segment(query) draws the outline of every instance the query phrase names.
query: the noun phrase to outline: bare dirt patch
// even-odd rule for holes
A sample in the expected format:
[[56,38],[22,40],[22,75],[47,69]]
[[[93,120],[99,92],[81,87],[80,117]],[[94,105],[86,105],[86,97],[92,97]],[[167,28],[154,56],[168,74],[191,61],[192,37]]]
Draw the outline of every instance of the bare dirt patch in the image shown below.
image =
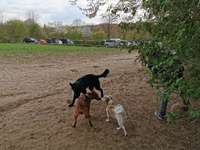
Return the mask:
[[[198,150],[200,146],[199,138],[200,134],[199,122],[189,122],[183,119],[175,125],[158,121],[153,115],[154,111],[158,109],[158,103],[155,91],[148,83],[147,75],[145,69],[139,63],[135,61],[137,53],[129,54],[125,52],[119,52],[115,53],[81,54],[69,54],[61,56],[28,56],[6,57],[0,58],[0,139],[0,150],[44,150],[48,149],[53,150],[113,150],[117,149],[124,150],[142,149],[165,150],[173,149],[180,150]],[[91,105],[91,112],[94,128],[89,127],[87,120],[82,117],[79,118],[77,128],[73,129],[71,125],[73,121],[73,112],[74,108],[68,108],[68,101],[72,99],[72,94],[68,83],[75,80],[82,75],[89,73],[101,73],[105,68],[109,68],[111,72],[109,76],[101,81],[105,94],[113,95],[115,101],[123,104],[128,114],[128,118],[126,121],[126,126],[128,133],[128,137],[123,137],[123,131],[116,131],[116,122],[113,118],[110,123],[105,122],[106,115],[105,112],[105,103],[94,100]]]

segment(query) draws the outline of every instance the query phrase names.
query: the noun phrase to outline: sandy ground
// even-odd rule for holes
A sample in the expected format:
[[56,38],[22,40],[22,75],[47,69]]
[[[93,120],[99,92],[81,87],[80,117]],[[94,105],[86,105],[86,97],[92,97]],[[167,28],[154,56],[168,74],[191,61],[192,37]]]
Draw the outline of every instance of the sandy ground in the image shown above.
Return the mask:
[[[0,150],[94,150],[139,150],[137,149],[146,150],[196,150],[200,149],[200,134],[199,121],[191,122],[185,119],[181,119],[176,125],[158,121],[153,114],[157,109],[159,104],[157,99],[155,90],[148,84],[148,76],[144,68],[136,60],[137,53],[129,54],[125,52],[118,52],[116,53],[80,54],[71,54],[60,56],[26,56],[4,57],[0,57]],[[82,75],[89,73],[99,74],[103,72],[105,68],[109,68],[111,72],[107,78],[100,80],[105,93],[113,96],[115,103],[121,103],[125,107],[128,117],[125,124],[128,132],[128,137],[124,137],[122,131],[116,130],[116,122],[114,118],[109,123],[105,121],[106,116],[104,103],[100,101],[92,101],[91,108],[92,121],[94,125],[93,129],[89,126],[87,121],[84,117],[80,117],[78,121],[77,128],[72,128],[73,116],[74,107],[69,109],[68,103],[72,98],[72,92],[68,83],[75,80]]]

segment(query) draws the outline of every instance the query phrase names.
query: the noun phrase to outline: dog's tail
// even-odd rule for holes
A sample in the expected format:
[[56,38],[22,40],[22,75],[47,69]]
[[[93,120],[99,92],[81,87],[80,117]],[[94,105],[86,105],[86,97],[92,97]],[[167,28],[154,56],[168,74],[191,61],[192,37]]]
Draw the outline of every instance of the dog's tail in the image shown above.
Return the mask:
[[105,71],[101,74],[96,76],[99,78],[104,77],[105,78],[109,73],[110,72],[109,69],[105,69]]

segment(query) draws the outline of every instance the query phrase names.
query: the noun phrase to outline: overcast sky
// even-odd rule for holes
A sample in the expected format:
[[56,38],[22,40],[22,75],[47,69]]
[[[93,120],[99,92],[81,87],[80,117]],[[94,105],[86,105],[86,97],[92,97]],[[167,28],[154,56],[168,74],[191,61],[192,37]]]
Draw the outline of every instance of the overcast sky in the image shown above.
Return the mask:
[[76,19],[80,19],[84,21],[89,24],[90,23],[91,24],[92,23],[97,24],[101,22],[101,18],[100,16],[92,19],[90,19],[83,15],[79,9],[75,6],[70,5],[70,3],[66,0],[0,0],[0,20],[3,13],[3,15],[4,21],[12,19],[20,19],[24,20],[27,19],[27,12],[33,11],[33,12],[39,16],[38,22],[41,24],[49,24],[47,23],[56,21],[61,22],[64,24],[72,25],[70,24]]
[[[90,19],[84,15],[82,13],[77,6],[74,6],[69,3],[69,0],[0,0],[0,21],[2,21],[2,17],[3,15],[3,20],[4,22],[11,19],[19,19],[24,20],[28,18],[27,16],[28,12],[34,12],[37,16],[38,14],[38,20],[37,20],[41,25],[50,23],[55,22],[61,22],[63,25],[68,24],[66,25],[71,25],[74,19],[80,19],[83,21],[87,24],[98,24],[104,21],[103,20],[101,16],[102,15],[98,15],[94,18]],[[107,6],[111,4],[115,4],[120,0],[106,0],[106,4],[108,4]],[[84,7],[86,5],[85,0],[78,0],[78,4],[80,7]],[[140,9],[134,20],[137,20],[143,13],[144,12]],[[101,7],[101,11],[98,12],[98,14],[102,14],[106,9],[106,5],[103,7]]]

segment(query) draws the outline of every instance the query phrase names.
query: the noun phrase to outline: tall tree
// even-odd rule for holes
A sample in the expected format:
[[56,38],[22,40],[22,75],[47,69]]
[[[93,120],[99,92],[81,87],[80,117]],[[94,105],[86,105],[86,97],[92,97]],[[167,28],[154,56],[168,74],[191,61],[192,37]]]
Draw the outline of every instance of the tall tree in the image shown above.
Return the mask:
[[28,24],[32,24],[37,22],[39,18],[39,16],[35,11],[31,10],[29,10],[28,12],[27,10],[26,17],[27,17],[26,21]]
[[4,20],[4,16],[3,11],[0,10],[0,24],[3,24]]
[[[187,102],[194,99],[200,99],[200,76],[199,78],[200,70],[200,10],[200,0],[131,0],[119,0],[113,8],[112,12],[116,14],[123,11],[125,13],[130,11],[133,16],[135,15],[137,9],[145,8],[146,12],[144,17],[147,19],[145,23],[141,23],[140,30],[147,30],[151,35],[151,41],[143,42],[139,47],[139,51],[140,57],[142,61],[148,68],[151,74],[151,83],[162,91],[161,99],[168,100],[172,92],[176,92],[181,97],[183,101]],[[191,107],[189,111],[192,117],[200,117],[200,110]],[[96,9],[99,9],[100,4],[96,3]],[[92,2],[88,0],[88,3]],[[96,11],[93,12],[96,14]]]
[[5,32],[6,30],[7,35],[6,40],[7,38],[7,42],[21,42],[24,37],[28,35],[28,30],[26,25],[23,21],[17,20],[13,20],[6,22],[4,26]]
[[36,23],[31,23],[33,24],[28,24],[29,34],[29,36],[36,38],[39,38],[37,39],[42,38],[46,38],[47,36],[44,31],[42,27],[40,27],[40,25]]
[[118,15],[112,13],[112,9],[113,8],[109,7],[106,12],[102,14],[102,17],[107,26],[107,38],[110,39],[112,34],[112,28],[111,28],[113,23],[117,23],[118,17]]
[[87,3],[86,7],[83,7],[78,4],[80,1],[81,0],[68,0],[70,1],[72,5],[76,5],[80,8],[78,9],[81,9],[83,13],[84,14],[90,18],[95,17],[100,7],[106,3],[106,1],[104,0],[85,0],[83,1]]
[[[183,100],[184,104],[188,104],[192,100],[196,99],[196,100],[200,99],[200,79],[198,75],[200,72],[200,32],[200,0],[183,0],[160,0],[156,1],[152,0],[143,0],[143,7],[148,10],[148,20],[152,22],[153,26],[143,26],[152,33],[153,41],[145,44],[141,46],[139,51],[143,62],[147,65],[150,71],[152,79],[152,83],[158,87],[162,93],[161,96],[161,100],[164,107],[169,99],[172,92],[176,92]],[[190,115],[195,118],[196,117],[200,117],[200,109],[195,109],[190,106]]]

